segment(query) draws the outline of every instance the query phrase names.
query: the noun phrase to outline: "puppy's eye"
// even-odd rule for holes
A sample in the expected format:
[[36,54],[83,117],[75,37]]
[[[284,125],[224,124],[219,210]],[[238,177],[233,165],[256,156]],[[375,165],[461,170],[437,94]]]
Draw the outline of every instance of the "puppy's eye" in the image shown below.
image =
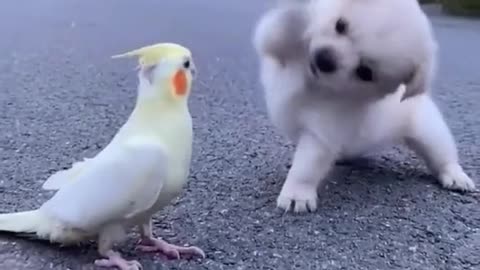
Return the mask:
[[186,69],[188,69],[190,66],[190,62],[191,61],[187,60],[183,63],[183,67]]
[[342,18],[341,18],[337,20],[335,27],[335,29],[337,33],[342,35],[346,34],[346,33],[348,29],[348,23]]
[[373,72],[371,68],[363,64],[361,64],[355,69],[355,73],[358,78],[363,81],[368,82],[374,81],[373,80]]

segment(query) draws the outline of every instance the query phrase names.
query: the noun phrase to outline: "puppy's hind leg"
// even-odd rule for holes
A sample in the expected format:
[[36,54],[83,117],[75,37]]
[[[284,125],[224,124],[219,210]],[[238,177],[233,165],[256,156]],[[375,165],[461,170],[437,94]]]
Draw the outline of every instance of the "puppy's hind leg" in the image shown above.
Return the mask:
[[308,134],[304,134],[300,139],[297,145],[293,160],[292,166],[288,173],[287,178],[277,199],[277,206],[285,211],[289,211],[293,203],[294,212],[316,211],[317,205],[317,189],[322,180],[325,178],[334,162],[334,157],[327,149],[317,142],[315,138]]
[[471,191],[475,190],[475,185],[471,178],[465,173],[459,162],[457,148],[453,136],[437,106],[430,97],[424,97],[417,101],[423,103],[417,109],[411,120],[408,130],[408,134],[406,138],[407,145],[411,147],[418,155],[424,159],[431,172],[434,173],[443,187],[454,190],[467,191]]

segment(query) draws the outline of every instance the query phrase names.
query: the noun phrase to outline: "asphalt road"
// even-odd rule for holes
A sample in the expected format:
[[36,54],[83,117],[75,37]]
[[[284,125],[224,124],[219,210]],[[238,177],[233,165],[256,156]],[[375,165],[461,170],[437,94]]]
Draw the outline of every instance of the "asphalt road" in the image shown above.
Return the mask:
[[[478,195],[465,195],[441,189],[419,160],[403,148],[393,148],[351,165],[338,166],[320,196],[320,207],[316,213],[299,215],[285,214],[275,208],[275,201],[287,172],[292,151],[291,145],[272,128],[266,116],[262,95],[257,78],[256,60],[250,45],[250,35],[254,21],[268,4],[253,0],[234,1],[218,0],[138,0],[134,1],[106,0],[59,0],[25,1],[3,0],[0,6],[0,212],[26,210],[38,206],[51,195],[39,189],[49,174],[85,156],[91,156],[105,146],[131,111],[136,93],[136,78],[133,61],[109,59],[111,55],[159,41],[174,41],[188,46],[193,50],[200,73],[191,101],[195,135],[194,159],[188,188],[175,205],[156,215],[155,233],[172,242],[195,244],[206,250],[207,260],[170,261],[133,252],[134,234],[122,248],[128,258],[138,257],[146,269],[364,269],[373,270],[416,269],[429,270],[480,269],[480,208]],[[434,10],[432,17],[441,47],[440,73],[436,82],[435,96],[456,137],[465,170],[480,184],[480,54],[480,22],[441,16]],[[92,262],[97,256],[94,246],[63,248],[41,242],[0,235],[0,268],[21,270],[64,269],[94,269]]]

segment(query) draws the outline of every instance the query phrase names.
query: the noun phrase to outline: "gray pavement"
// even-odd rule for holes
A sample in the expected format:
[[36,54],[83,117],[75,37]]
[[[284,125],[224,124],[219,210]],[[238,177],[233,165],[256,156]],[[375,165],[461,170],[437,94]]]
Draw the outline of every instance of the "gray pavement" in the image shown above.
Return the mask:
[[[3,0],[0,4],[0,212],[26,210],[38,206],[52,194],[39,189],[50,172],[69,166],[71,162],[94,154],[104,147],[131,111],[135,97],[136,78],[133,61],[109,59],[111,55],[158,41],[173,41],[187,45],[193,50],[200,73],[191,101],[195,135],[194,159],[188,188],[175,205],[167,208],[156,216],[155,232],[169,241],[199,245],[207,252],[207,260],[168,261],[134,252],[134,234],[121,250],[130,258],[138,256],[146,269],[356,269],[374,270],[414,269],[429,270],[480,269],[480,208],[478,195],[465,195],[441,189],[419,160],[403,148],[396,147],[354,164],[337,167],[320,196],[320,207],[316,213],[299,215],[285,214],[275,208],[275,201],[287,172],[292,151],[291,145],[272,128],[266,116],[262,93],[258,84],[256,62],[250,44],[250,35],[254,22],[269,2],[249,0],[237,1],[215,0],[135,0],[58,0],[24,1]],[[436,83],[435,96],[456,137],[465,170],[480,184],[479,154],[480,150],[480,21],[444,17],[435,8],[429,8],[441,46],[440,72]],[[38,270],[47,269],[94,269],[92,262],[97,256],[94,246],[65,248],[2,234],[0,238],[0,269]]]

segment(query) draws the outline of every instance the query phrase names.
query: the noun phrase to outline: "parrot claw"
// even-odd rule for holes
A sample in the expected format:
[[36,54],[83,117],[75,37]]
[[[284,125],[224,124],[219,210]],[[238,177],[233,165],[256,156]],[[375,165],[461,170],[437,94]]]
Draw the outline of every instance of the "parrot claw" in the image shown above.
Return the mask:
[[128,261],[121,257],[120,254],[116,253],[112,253],[112,255],[107,259],[101,259],[95,260],[95,265],[99,267],[115,267],[119,269],[120,270],[142,270],[143,268],[141,264],[138,261],[134,260]]
[[205,258],[206,256],[203,250],[199,248],[194,246],[186,247],[179,246],[171,244],[161,239],[149,238],[142,240],[140,244],[137,246],[137,250],[145,252],[161,252],[169,258],[174,259],[180,259],[181,255],[189,257],[198,256]]

